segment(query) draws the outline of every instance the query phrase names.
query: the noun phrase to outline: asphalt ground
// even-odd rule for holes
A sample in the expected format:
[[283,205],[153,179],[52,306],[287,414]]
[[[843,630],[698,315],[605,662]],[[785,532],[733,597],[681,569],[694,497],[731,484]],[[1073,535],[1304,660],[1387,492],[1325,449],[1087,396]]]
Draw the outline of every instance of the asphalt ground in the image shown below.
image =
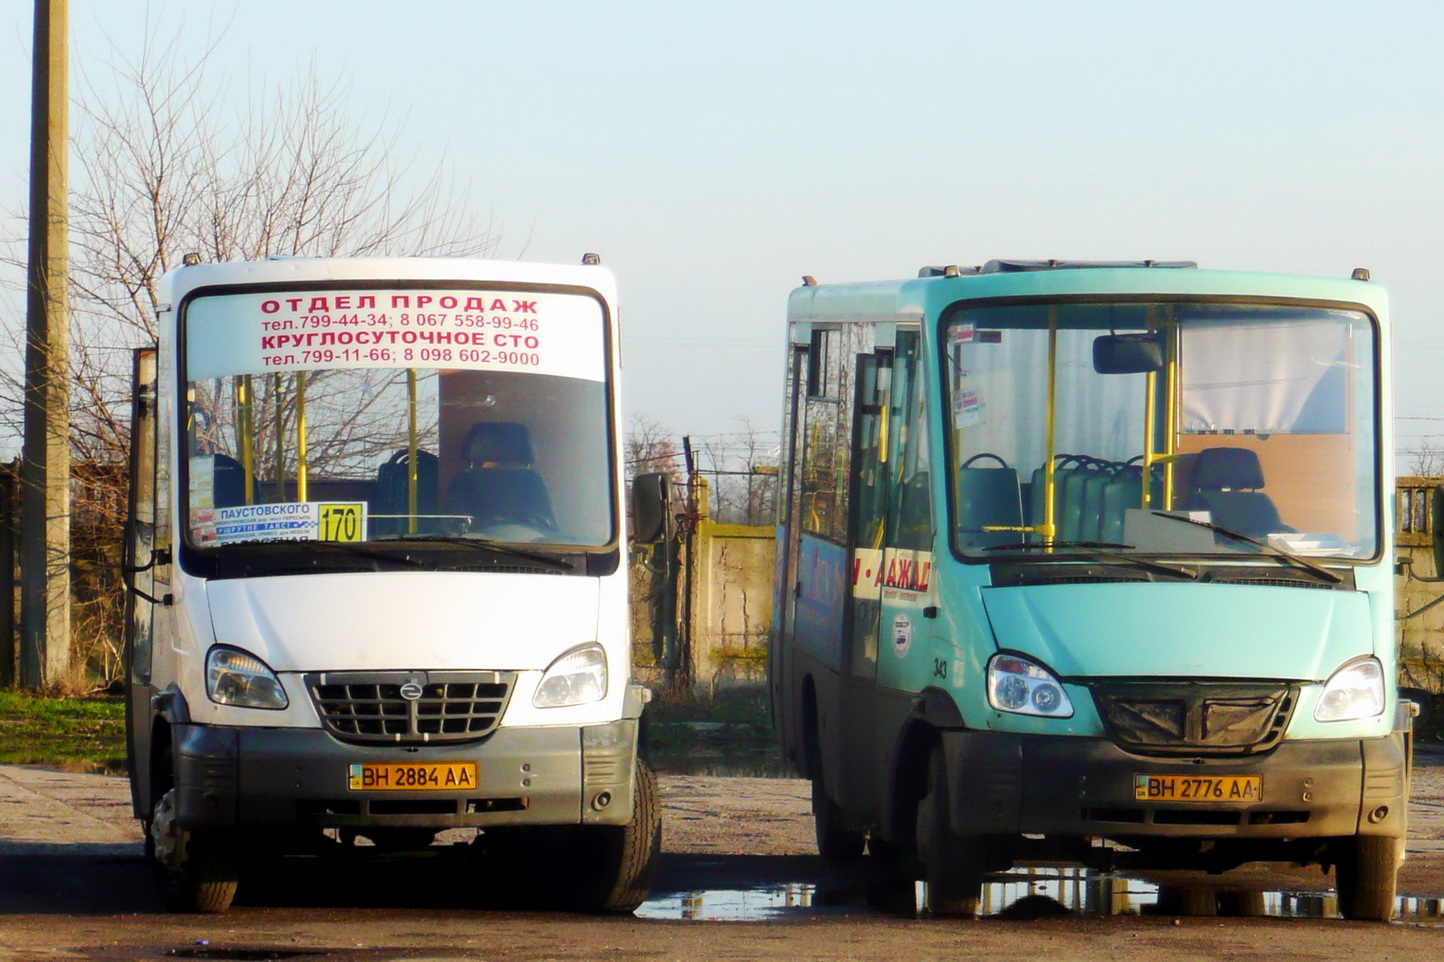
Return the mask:
[[[1061,870],[1015,883],[993,917],[974,923],[917,919],[877,906],[867,888],[866,863],[831,864],[815,856],[806,780],[663,775],[664,854],[652,901],[634,919],[589,918],[475,905],[424,867],[358,867],[343,874],[301,866],[269,881],[263,899],[245,899],[224,916],[167,915],[158,902],[123,778],[0,765],[0,960],[201,958],[451,959],[744,959],[864,958],[1115,959],[1126,953],[1155,959],[1440,958],[1444,951],[1444,750],[1427,746],[1416,755],[1407,860],[1399,879],[1408,914],[1389,926],[1287,916],[1277,906],[1312,905],[1327,917],[1331,879],[1315,870],[1266,866],[1241,872],[1242,885],[1255,891],[1264,918],[1199,917],[1161,905],[1131,910],[1125,896],[1138,890],[1130,879],[1107,883],[1118,908],[1109,918],[1038,895],[1081,891],[1090,884]],[[1015,907],[1036,903],[1046,910],[1025,918]],[[1216,885],[1214,878],[1184,880],[1185,885]]]

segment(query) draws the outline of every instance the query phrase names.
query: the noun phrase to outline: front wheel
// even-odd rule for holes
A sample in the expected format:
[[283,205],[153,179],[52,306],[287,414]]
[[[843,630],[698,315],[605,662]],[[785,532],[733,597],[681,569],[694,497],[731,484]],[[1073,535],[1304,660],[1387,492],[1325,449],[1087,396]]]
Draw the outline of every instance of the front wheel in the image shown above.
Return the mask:
[[1386,836],[1356,836],[1344,842],[1335,867],[1335,880],[1340,912],[1348,920],[1389,921],[1394,914],[1397,882],[1397,871],[1403,855],[1403,839]]
[[632,817],[626,826],[600,826],[587,829],[594,834],[595,847],[592,874],[584,881],[580,908],[601,913],[630,914],[646,900],[657,864],[661,845],[660,795],[656,775],[646,762],[638,758],[636,763],[635,786]]
[[941,746],[934,746],[929,759],[927,790],[918,807],[916,821],[917,853],[926,887],[926,907],[933,916],[974,917],[978,914],[984,870],[984,846],[982,837],[957,835],[952,827],[945,762]]
[[147,850],[152,853],[166,908],[171,911],[210,913],[224,913],[233,902],[238,884],[237,856],[228,839],[213,830],[183,828],[177,824],[176,790],[172,787],[157,801],[148,825]]

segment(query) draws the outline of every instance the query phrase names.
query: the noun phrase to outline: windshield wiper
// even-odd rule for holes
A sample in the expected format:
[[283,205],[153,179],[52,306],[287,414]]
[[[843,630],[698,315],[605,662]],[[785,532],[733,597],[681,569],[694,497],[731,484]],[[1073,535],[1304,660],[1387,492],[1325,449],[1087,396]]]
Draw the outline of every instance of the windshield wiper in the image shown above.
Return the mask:
[[1060,548],[1113,549],[1130,549],[1136,546],[1124,543],[1093,541],[1071,541],[1055,540],[1050,542],[1040,541],[986,546],[981,550],[988,552],[1017,550],[1021,551],[1048,550]]
[[[289,567],[277,567],[271,563],[272,554],[263,555],[267,560],[257,568],[268,573],[328,573],[336,570],[335,565],[342,560],[333,555],[365,558],[377,561],[396,563],[412,567],[424,567],[427,563],[404,554],[397,554],[366,547],[356,543],[333,541],[314,541],[306,544],[324,546],[323,553],[311,555],[305,563],[298,564],[294,558],[283,556]],[[302,542],[264,542],[238,543],[248,547],[294,546]],[[277,550],[275,559],[280,561],[284,554]],[[372,565],[369,570],[380,570]]]
[[1246,534],[1211,522],[1161,511],[1153,510],[1149,514],[1201,527],[1237,541],[1253,545],[1261,549],[1267,555],[1279,558],[1332,584],[1339,584],[1343,582],[1342,576],[1304,558]]
[[573,571],[576,564],[563,558],[518,547],[511,544],[480,537],[457,535],[422,535],[416,534],[383,539],[388,543],[396,542],[411,543],[432,543],[451,544],[484,549],[512,557],[532,561],[558,571]]
[[1062,549],[1068,551],[1079,549],[1088,556],[1110,562],[1160,572],[1171,576],[1196,580],[1198,576],[1198,570],[1118,553],[1115,549],[1134,549],[1133,545],[1121,543],[1092,541],[1054,541],[1050,542],[1034,542],[984,547],[984,552],[1017,550],[1026,551]]

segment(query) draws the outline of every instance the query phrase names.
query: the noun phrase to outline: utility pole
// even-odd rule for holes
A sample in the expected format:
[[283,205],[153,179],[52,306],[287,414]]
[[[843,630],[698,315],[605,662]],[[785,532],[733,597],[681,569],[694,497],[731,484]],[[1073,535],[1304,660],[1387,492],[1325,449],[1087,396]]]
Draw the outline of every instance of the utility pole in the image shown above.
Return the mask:
[[51,686],[62,681],[70,665],[70,538],[68,376],[67,250],[68,70],[68,0],[35,0],[32,102],[27,321],[23,459],[21,473],[21,608],[20,683],[29,689]]

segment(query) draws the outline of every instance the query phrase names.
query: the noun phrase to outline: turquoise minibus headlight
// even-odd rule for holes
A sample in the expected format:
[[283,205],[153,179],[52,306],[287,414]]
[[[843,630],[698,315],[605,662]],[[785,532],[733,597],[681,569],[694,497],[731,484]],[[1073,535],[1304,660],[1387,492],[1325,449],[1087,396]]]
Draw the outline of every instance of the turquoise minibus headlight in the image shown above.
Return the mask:
[[217,646],[209,651],[206,658],[206,683],[207,693],[211,700],[219,704],[238,707],[277,710],[286,709],[289,703],[283,687],[274,673],[260,658],[239,649]]
[[1317,703],[1314,714],[1315,720],[1322,722],[1341,721],[1375,717],[1383,713],[1385,706],[1384,668],[1376,658],[1368,657],[1345,665],[1336,671],[1327,681]]
[[1073,716],[1073,707],[1059,680],[1051,672],[1029,659],[1011,653],[998,653],[989,661],[987,669],[987,692],[990,705],[997,711],[1045,717],[1067,718]]
[[538,708],[568,707],[601,701],[607,693],[608,676],[605,652],[597,644],[590,644],[565,652],[547,668],[533,696],[533,705]]

